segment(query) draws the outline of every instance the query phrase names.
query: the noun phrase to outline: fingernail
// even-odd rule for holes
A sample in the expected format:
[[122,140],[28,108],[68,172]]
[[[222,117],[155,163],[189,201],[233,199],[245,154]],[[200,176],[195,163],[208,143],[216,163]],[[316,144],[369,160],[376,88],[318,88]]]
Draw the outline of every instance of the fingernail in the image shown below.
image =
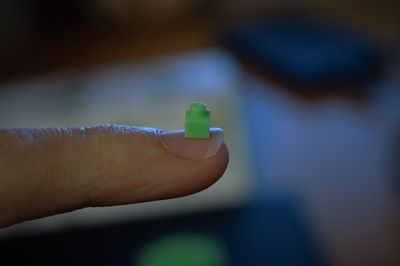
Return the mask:
[[219,128],[210,128],[210,139],[200,139],[184,138],[184,130],[168,131],[159,131],[158,136],[160,141],[167,150],[176,155],[183,158],[196,160],[209,158],[215,155],[219,150],[223,141],[223,130]]

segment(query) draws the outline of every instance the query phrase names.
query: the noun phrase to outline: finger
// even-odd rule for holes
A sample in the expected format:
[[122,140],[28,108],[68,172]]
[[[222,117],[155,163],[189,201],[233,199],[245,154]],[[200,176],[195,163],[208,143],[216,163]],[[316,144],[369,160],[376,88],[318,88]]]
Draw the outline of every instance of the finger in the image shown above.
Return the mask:
[[142,128],[126,126],[109,125],[88,128],[28,129],[0,130],[0,228],[20,221],[90,206],[101,206],[134,203],[176,197],[194,193],[206,188],[215,182],[224,173],[228,160],[228,154],[223,139],[222,129],[211,129],[211,139],[187,139],[183,137],[183,131],[175,131],[165,132],[150,128]]

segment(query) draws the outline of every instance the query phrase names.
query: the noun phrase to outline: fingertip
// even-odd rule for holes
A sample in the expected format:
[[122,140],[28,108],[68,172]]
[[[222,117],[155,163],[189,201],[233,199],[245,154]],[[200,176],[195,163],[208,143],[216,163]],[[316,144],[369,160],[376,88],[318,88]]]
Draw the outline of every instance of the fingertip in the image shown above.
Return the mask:
[[187,190],[182,189],[180,194],[176,196],[183,196],[192,194],[200,192],[208,188],[214,184],[222,177],[225,172],[229,162],[229,153],[226,144],[222,141],[219,151],[212,157],[199,161],[192,171],[191,175],[183,179],[188,182],[187,186]]
[[229,155],[228,150],[226,144],[222,141],[219,151],[212,157],[200,161],[196,167],[192,172],[190,178],[185,178],[188,182],[188,190],[182,190],[183,194],[177,196],[183,196],[192,194],[200,192],[208,188],[217,182],[223,175],[228,165],[229,161]]
[[188,160],[173,156],[169,152],[168,154],[169,158],[165,158],[166,162],[164,171],[154,171],[161,173],[146,184],[141,186],[140,190],[135,190],[131,198],[126,203],[142,202],[167,199],[186,196],[200,192],[208,188],[218,181],[223,175],[228,165],[229,159],[229,153],[226,145],[223,141],[219,150],[213,157],[211,157],[201,160]]
[[[195,193],[207,188],[219,180],[226,170],[229,159],[228,149],[222,138],[222,130],[213,130],[211,140],[186,140],[174,133],[166,137],[169,149],[159,140],[156,129],[148,129],[125,126],[102,126],[93,128],[48,130],[32,129],[29,139],[25,139],[26,145],[19,145],[26,135],[6,131],[2,133],[10,148],[2,154],[8,167],[0,178],[0,182],[9,186],[3,186],[0,198],[4,204],[0,204],[0,210],[4,214],[0,219],[0,227],[16,222],[86,207],[128,204],[179,197]],[[178,149],[179,153],[172,152],[171,145]],[[14,211],[16,206],[22,206],[19,212]],[[24,169],[24,171],[15,171],[15,169]],[[15,179],[19,183],[13,183]]]

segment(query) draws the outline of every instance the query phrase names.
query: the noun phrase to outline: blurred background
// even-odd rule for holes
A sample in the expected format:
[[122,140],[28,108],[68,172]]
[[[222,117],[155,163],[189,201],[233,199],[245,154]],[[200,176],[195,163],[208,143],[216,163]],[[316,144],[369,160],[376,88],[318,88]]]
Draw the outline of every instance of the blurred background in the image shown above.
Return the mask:
[[83,126],[104,123],[118,123],[174,129],[183,127],[184,111],[192,101],[204,101],[212,112],[212,125],[224,128],[231,159],[226,173],[216,185],[203,192],[183,198],[128,206],[85,209],[28,222],[0,230],[0,263],[6,265],[133,265],[144,266],[194,265],[209,266],[244,265],[400,265],[400,4],[396,1],[327,1],[162,0],[158,1],[98,0],[90,1],[2,0],[0,7],[0,128],[25,127]]

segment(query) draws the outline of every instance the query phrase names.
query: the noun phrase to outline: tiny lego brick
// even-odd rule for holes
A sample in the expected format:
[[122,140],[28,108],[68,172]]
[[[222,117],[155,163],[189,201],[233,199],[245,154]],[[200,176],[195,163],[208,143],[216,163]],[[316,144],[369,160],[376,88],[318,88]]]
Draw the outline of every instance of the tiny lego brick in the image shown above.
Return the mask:
[[200,102],[196,102],[191,104],[188,110],[186,110],[185,119],[185,138],[198,138],[205,139],[210,137],[209,131],[210,123],[210,111],[207,110],[205,104]]

